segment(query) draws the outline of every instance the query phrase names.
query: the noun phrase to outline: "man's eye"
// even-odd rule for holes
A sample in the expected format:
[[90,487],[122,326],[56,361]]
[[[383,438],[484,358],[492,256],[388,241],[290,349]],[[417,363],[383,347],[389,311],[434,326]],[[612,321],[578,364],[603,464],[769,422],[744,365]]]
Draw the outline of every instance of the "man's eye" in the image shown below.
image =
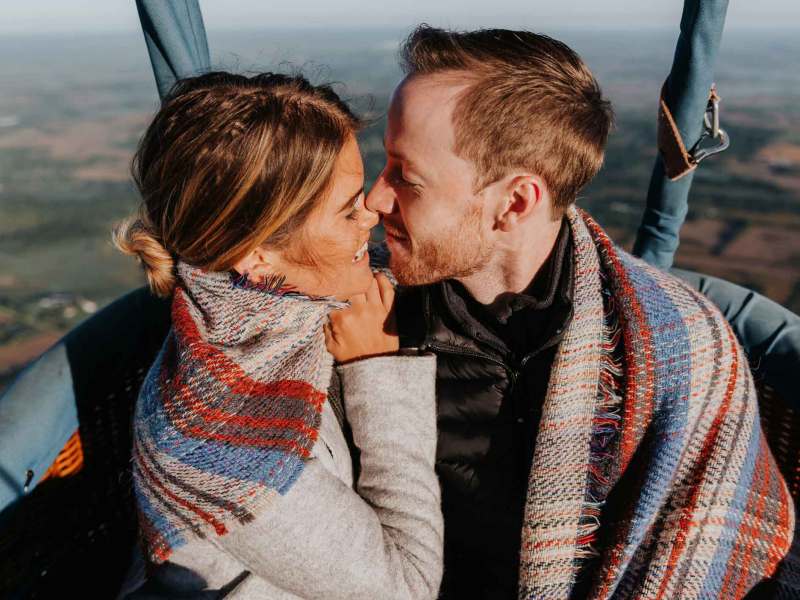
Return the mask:
[[394,184],[399,186],[408,187],[417,187],[412,183],[403,178],[401,173],[397,171],[392,172],[390,180]]

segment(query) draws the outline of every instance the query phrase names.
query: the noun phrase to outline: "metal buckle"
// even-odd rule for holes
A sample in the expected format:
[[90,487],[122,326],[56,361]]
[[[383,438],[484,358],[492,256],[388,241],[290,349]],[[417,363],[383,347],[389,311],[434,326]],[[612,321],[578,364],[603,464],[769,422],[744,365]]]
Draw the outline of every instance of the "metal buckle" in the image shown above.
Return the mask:
[[[689,151],[689,155],[692,161],[695,165],[712,155],[717,154],[727,149],[730,145],[730,139],[727,133],[719,125],[719,106],[721,98],[717,95],[715,84],[712,84],[709,98],[704,118],[704,130],[699,140]],[[707,145],[707,140],[713,140],[713,143]]]

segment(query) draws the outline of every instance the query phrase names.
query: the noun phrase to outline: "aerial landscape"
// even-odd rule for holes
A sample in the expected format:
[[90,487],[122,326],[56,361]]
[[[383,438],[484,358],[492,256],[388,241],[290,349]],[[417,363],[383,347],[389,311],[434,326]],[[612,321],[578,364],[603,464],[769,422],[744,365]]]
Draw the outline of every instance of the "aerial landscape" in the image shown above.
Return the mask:
[[[138,199],[129,174],[129,162],[138,140],[157,105],[155,87],[141,34],[10,36],[0,39],[0,200],[0,388],[69,329],[127,291],[143,285],[143,275],[131,259],[118,254],[110,244],[110,226],[135,208]],[[722,100],[722,125],[733,140],[729,150],[706,161],[696,172],[687,220],[675,266],[715,275],[751,288],[800,313],[800,77],[795,62],[800,55],[800,38],[790,32],[731,31],[724,38],[715,81]],[[591,213],[621,246],[631,249],[642,211],[655,152],[655,119],[658,93],[671,61],[677,32],[671,28],[648,31],[547,31],[575,47],[592,68],[615,108],[617,120],[602,171],[577,202]],[[287,30],[209,32],[214,64],[219,68],[241,72],[302,70],[314,83],[329,82],[371,123],[360,137],[369,185],[383,165],[382,131],[390,92],[400,77],[396,51],[407,30],[341,30],[309,35]]]

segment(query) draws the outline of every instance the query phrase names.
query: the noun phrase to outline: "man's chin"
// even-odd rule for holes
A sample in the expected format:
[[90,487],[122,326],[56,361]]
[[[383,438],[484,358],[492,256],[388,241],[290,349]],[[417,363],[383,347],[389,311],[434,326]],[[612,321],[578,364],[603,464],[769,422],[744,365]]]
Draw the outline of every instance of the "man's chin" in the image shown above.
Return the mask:
[[414,286],[431,284],[445,279],[438,274],[436,269],[429,268],[405,257],[399,258],[391,255],[389,266],[398,283],[404,286]]

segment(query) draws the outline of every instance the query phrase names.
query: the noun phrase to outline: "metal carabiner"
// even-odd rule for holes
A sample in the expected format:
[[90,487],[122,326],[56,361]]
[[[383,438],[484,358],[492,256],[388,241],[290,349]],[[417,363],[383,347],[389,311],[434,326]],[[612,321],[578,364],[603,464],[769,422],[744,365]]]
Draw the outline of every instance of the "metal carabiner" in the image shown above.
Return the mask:
[[23,490],[24,493],[28,493],[30,490],[30,484],[32,483],[34,476],[34,472],[31,468],[26,470],[26,475]]
[[[699,140],[689,151],[689,155],[692,161],[695,165],[712,155],[717,154],[727,149],[730,145],[730,139],[727,133],[719,125],[720,121],[719,116],[719,104],[721,99],[716,92],[715,84],[712,84],[709,98],[704,118],[704,130]],[[716,141],[712,144],[707,146],[703,143],[708,139]]]

